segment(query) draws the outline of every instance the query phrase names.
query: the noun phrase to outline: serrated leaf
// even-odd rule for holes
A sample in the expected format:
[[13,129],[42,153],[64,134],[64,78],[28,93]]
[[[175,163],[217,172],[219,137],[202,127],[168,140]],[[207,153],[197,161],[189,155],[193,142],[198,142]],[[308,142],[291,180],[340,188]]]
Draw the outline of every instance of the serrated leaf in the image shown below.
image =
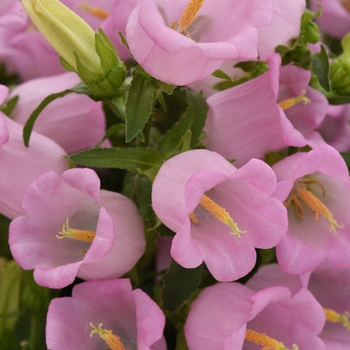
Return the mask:
[[1,111],[6,115],[10,117],[11,114],[15,108],[18,102],[19,98],[19,96],[17,95],[4,102],[0,107],[0,111]]
[[126,142],[129,142],[137,136],[142,131],[145,124],[151,115],[153,108],[155,97],[155,93],[159,87],[155,81],[155,80],[138,68],[133,71],[133,77],[128,94],[126,105]]
[[161,163],[161,158],[156,150],[144,148],[98,148],[96,149],[92,149],[75,154],[69,157],[71,160],[82,165],[94,167],[115,168],[124,169],[132,171],[136,171],[140,169],[144,171]]
[[45,107],[55,100],[63,97],[71,93],[83,94],[87,94],[87,90],[83,83],[78,83],[74,88],[65,90],[57,93],[52,94],[46,97],[39,105],[31,114],[23,128],[23,137],[25,146],[28,147],[29,145],[30,136],[34,126],[36,120]]
[[312,69],[316,76],[322,88],[328,92],[330,91],[329,72],[329,58],[327,53],[323,45],[321,45],[321,52],[312,56]]
[[211,74],[215,77],[226,80],[232,82],[232,77],[231,77],[221,70],[219,69],[217,70],[213,73]]
[[199,267],[191,269],[187,269],[182,267],[174,261],[172,260],[169,268],[166,274],[163,279],[162,299],[164,307],[170,311],[174,312],[178,310],[186,301],[190,299],[197,289],[201,279],[203,265],[200,265]]
[[200,94],[189,92],[191,91],[186,90],[187,98],[189,106],[182,118],[168,131],[160,141],[157,148],[161,155],[165,155],[172,152],[181,151],[180,148],[183,144],[183,138],[189,129],[191,132],[191,138],[190,147],[194,149],[197,145],[203,128],[204,127],[208,111],[208,106],[204,98]]

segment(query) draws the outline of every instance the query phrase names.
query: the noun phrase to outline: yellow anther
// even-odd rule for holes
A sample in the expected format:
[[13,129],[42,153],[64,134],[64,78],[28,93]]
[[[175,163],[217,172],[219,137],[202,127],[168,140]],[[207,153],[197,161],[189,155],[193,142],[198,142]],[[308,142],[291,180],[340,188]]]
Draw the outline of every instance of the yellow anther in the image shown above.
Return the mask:
[[349,316],[350,318],[350,313],[349,311],[345,311],[343,315],[342,315],[338,313],[332,309],[327,308],[323,308],[324,311],[326,316],[326,320],[330,322],[337,323],[342,323],[345,329],[350,330],[350,323]]
[[310,103],[310,100],[306,97],[304,96],[305,92],[304,90],[302,94],[302,95],[285,100],[278,103],[279,106],[284,110],[286,110],[292,107],[296,104],[300,102],[303,102],[304,106],[305,105]]
[[111,350],[125,350],[125,348],[121,341],[119,337],[113,334],[111,330],[106,330],[102,329],[103,324],[101,323],[96,327],[94,326],[92,322],[90,322],[90,325],[93,329],[90,334],[90,338],[91,337],[96,333],[100,336],[100,338],[104,340]]
[[[283,343],[278,341],[275,339],[268,336],[264,333],[260,333],[249,329],[246,330],[245,338],[247,341],[263,346],[261,350],[289,350]],[[293,344],[292,350],[298,350],[298,346],[295,344]]]
[[189,36],[187,32],[187,29],[191,24],[197,17],[197,13],[201,8],[205,0],[190,0],[190,1],[182,14],[182,15],[179,21],[176,21],[172,23],[171,28],[174,29],[176,25],[178,25],[178,29],[180,33],[184,31]]
[[96,235],[96,232],[87,230],[73,229],[69,227],[69,218],[67,218],[65,224],[63,224],[63,226],[62,231],[58,232],[62,235],[61,236],[57,235],[55,236],[60,239],[67,238],[68,238],[85,242],[90,243],[92,242]]
[[293,200],[298,210],[298,216],[302,218],[306,216],[302,205],[300,201],[301,200],[304,202],[311,212],[315,214],[316,221],[318,221],[319,215],[320,214],[330,222],[330,232],[336,233],[336,228],[342,228],[345,226],[342,224],[338,224],[334,218],[332,214],[325,204],[308,189],[307,189],[305,185],[314,183],[319,185],[322,189],[323,197],[326,195],[326,191],[324,185],[317,181],[296,181],[290,194],[289,199],[284,202],[285,206],[288,207]]
[[207,196],[203,195],[200,201],[200,204],[216,218],[216,219],[232,228],[232,232],[230,234],[234,235],[238,235],[239,239],[241,237],[240,234],[246,232],[239,229],[237,223],[234,222],[230,215],[227,211],[212,200]]
[[87,4],[86,1],[83,4],[77,5],[79,7],[84,11],[88,12],[94,16],[101,19],[106,19],[110,14],[109,12],[99,7],[93,7]]
[[188,216],[190,217],[190,221],[193,223],[197,225],[199,224],[199,220],[198,219],[195,215],[196,214],[192,213]]

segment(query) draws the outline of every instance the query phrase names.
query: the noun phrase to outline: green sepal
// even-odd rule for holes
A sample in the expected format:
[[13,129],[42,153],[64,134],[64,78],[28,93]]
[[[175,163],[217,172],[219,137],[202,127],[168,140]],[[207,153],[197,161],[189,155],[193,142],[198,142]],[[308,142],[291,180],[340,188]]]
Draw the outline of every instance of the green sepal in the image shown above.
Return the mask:
[[272,167],[275,164],[282,160],[283,158],[279,153],[273,152],[271,151],[265,154],[265,159],[264,159],[267,164]]
[[188,269],[184,268],[172,260],[167,272],[163,279],[162,298],[163,302],[163,306],[167,309],[172,312],[176,312],[182,305],[186,303],[196,291],[198,287],[201,280],[202,274],[203,264],[196,268]]
[[52,94],[46,97],[39,105],[31,114],[23,128],[23,137],[25,146],[28,147],[31,134],[36,120],[45,107],[55,100],[63,97],[71,93],[83,94],[87,95],[87,91],[85,88],[83,83],[80,83],[71,89],[69,89],[56,93]]
[[181,89],[186,93],[188,105],[188,108],[181,118],[164,136],[160,141],[157,148],[160,154],[164,156],[168,154],[174,155],[183,151],[184,145],[185,135],[189,136],[188,131],[191,131],[189,147],[193,149],[197,147],[201,133],[205,123],[208,111],[208,106],[203,96],[199,94],[191,92],[186,89]]
[[232,77],[231,77],[221,70],[219,69],[215,71],[211,74],[215,77],[226,80],[231,82],[233,81]]
[[100,58],[102,67],[104,71],[108,71],[119,59],[117,52],[115,48],[112,44],[109,39],[100,27],[97,34],[96,32],[95,35],[95,43],[96,51],[98,55]]
[[158,80],[155,80],[158,86],[161,90],[169,95],[172,95],[173,92],[176,87],[176,85],[174,85],[168,84]]
[[59,56],[59,60],[64,69],[68,71],[77,73],[74,67],[69,64],[62,56]]
[[70,158],[73,162],[87,166],[93,167],[110,168],[116,168],[134,171],[138,171],[139,168],[143,171],[161,164],[161,158],[157,151],[147,148],[97,148],[84,151],[70,156]]
[[19,96],[17,95],[9,99],[4,102],[0,107],[0,111],[2,112],[9,117],[11,116],[11,114],[16,107],[17,104],[19,100]]
[[155,94],[158,88],[156,81],[142,70],[142,68],[138,67],[132,71],[133,76],[126,103],[126,142],[129,142],[135,138],[143,129],[153,110],[155,98]]

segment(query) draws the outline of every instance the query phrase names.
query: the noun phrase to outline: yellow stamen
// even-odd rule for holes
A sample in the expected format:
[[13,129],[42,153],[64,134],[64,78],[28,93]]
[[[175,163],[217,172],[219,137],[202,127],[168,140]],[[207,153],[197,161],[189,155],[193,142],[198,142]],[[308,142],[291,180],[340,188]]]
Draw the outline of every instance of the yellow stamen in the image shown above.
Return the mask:
[[229,213],[225,209],[221,207],[207,196],[203,195],[200,201],[200,204],[207,210],[217,219],[223,223],[231,227],[233,231],[233,232],[229,233],[233,235],[238,235],[239,239],[241,237],[240,234],[246,232],[239,229],[237,223],[234,222]]
[[326,308],[322,309],[324,310],[326,316],[326,320],[330,322],[337,323],[342,323],[345,329],[350,330],[350,323],[349,316],[350,318],[350,313],[349,311],[345,311],[343,315],[341,315],[332,309]]
[[96,327],[94,326],[92,322],[90,322],[90,325],[93,329],[90,334],[90,338],[91,337],[96,333],[100,336],[100,338],[104,340],[111,350],[125,350],[125,348],[121,341],[119,337],[113,334],[111,330],[106,330],[102,329],[103,324],[101,323]]
[[[268,336],[264,333],[259,333],[255,331],[248,329],[246,331],[245,338],[246,340],[254,343],[258,345],[262,345],[263,346],[262,350],[289,350],[283,343],[276,340],[275,339]],[[298,346],[295,344],[293,344],[293,350],[298,350]]]
[[305,92],[304,90],[303,93],[303,94],[299,96],[295,97],[279,102],[278,105],[284,110],[286,110],[292,107],[296,104],[300,102],[303,102],[304,106],[305,105],[310,103],[310,100],[306,97],[304,96]]
[[193,223],[198,225],[199,224],[199,220],[198,219],[195,215],[196,214],[192,213],[188,216],[190,217],[190,221]]
[[197,13],[201,8],[205,0],[190,0],[190,1],[182,14],[182,15],[179,21],[176,21],[172,23],[171,28],[175,30],[176,23],[178,26],[179,32],[187,31],[187,29],[191,24],[197,17]]
[[96,235],[96,232],[87,230],[73,229],[69,227],[69,218],[67,218],[65,224],[63,224],[63,226],[62,231],[58,232],[63,236],[56,235],[56,237],[60,239],[67,238],[68,238],[85,242],[90,243],[92,242]]
[[302,200],[307,206],[315,215],[315,219],[317,222],[320,214],[330,222],[330,232],[336,233],[336,228],[342,228],[345,226],[342,224],[338,224],[330,211],[324,203],[309,190],[306,188],[305,184],[315,183],[322,187],[323,197],[324,197],[326,193],[325,187],[317,181],[297,181],[293,187],[290,197],[290,199],[284,202],[285,206],[288,207],[293,200],[296,205],[298,212],[298,217],[304,217],[306,216],[300,200]]
[[94,16],[101,19],[106,19],[110,14],[109,12],[99,7],[93,7],[84,2],[83,4],[77,5],[79,7],[84,11],[88,12]]

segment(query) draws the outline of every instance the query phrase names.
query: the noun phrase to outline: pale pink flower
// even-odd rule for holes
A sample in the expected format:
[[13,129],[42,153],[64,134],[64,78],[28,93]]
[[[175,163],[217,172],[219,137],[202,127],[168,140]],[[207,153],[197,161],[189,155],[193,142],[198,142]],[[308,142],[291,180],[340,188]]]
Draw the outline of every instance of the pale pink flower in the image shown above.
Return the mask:
[[34,278],[38,284],[52,288],[62,288],[73,282],[76,276],[86,280],[97,279],[107,279],[120,277],[130,270],[144,253],[145,243],[142,220],[138,215],[138,210],[136,206],[131,200],[120,194],[108,191],[100,190],[100,181],[96,173],[89,169],[82,169],[74,168],[63,173],[62,178],[53,172],[49,172],[41,176],[28,187],[24,195],[22,204],[24,215],[17,218],[10,223],[9,245],[13,256],[23,269],[35,269]]
[[217,2],[213,0],[202,1],[198,0],[184,0],[178,1],[140,0],[131,15],[126,28],[126,38],[132,54],[138,63],[151,75],[155,78],[170,84],[181,85],[189,84],[211,75],[221,64],[225,60],[248,60],[257,58],[258,33],[257,28],[267,26],[271,23],[273,8],[273,1],[269,0],[233,0],[221,0],[219,7]]
[[278,183],[274,196],[285,203],[288,208],[288,215],[289,225],[287,234],[276,248],[277,258],[282,270],[287,273],[299,274],[313,270],[322,263],[324,259],[337,266],[350,268],[350,218],[348,210],[350,206],[350,184],[347,166],[338,152],[329,145],[321,145],[309,152],[297,153],[282,160],[274,165],[273,169],[277,175]]
[[218,281],[232,281],[244,276],[252,269],[256,261],[255,247],[266,249],[275,246],[284,236],[287,224],[286,211],[282,204],[275,200],[271,195],[276,185],[275,178],[270,168],[264,162],[254,159],[238,170],[226,160],[217,153],[206,150],[192,150],[180,154],[166,161],[160,169],[154,181],[152,191],[152,206],[159,219],[176,234],[172,242],[171,255],[176,262],[186,268],[193,268],[198,266],[204,261],[212,274]]
[[[163,331],[165,324],[165,317],[158,305],[144,292],[140,289],[133,290],[130,281],[126,279],[116,279],[118,280],[94,281],[86,282],[75,286],[72,293],[72,297],[57,298],[52,300],[47,314],[46,335],[47,347],[51,350],[74,349],[81,349],[88,350],[109,348],[109,344],[99,336],[103,334],[102,330],[111,331],[112,335],[119,338],[118,342],[127,350],[166,350],[166,344],[163,335]],[[90,335],[93,329],[100,326],[101,333],[97,332]]]
[[325,349],[324,343],[318,336],[325,322],[325,317],[322,308],[309,291],[305,288],[300,289],[293,297],[287,287],[278,286],[256,291],[245,286],[234,282],[232,283],[221,283],[205,288],[191,305],[190,311],[184,327],[185,334],[189,350],[250,350],[261,349],[261,346],[267,346],[266,349],[292,349],[293,344],[297,345],[300,350],[313,349],[321,350]]

